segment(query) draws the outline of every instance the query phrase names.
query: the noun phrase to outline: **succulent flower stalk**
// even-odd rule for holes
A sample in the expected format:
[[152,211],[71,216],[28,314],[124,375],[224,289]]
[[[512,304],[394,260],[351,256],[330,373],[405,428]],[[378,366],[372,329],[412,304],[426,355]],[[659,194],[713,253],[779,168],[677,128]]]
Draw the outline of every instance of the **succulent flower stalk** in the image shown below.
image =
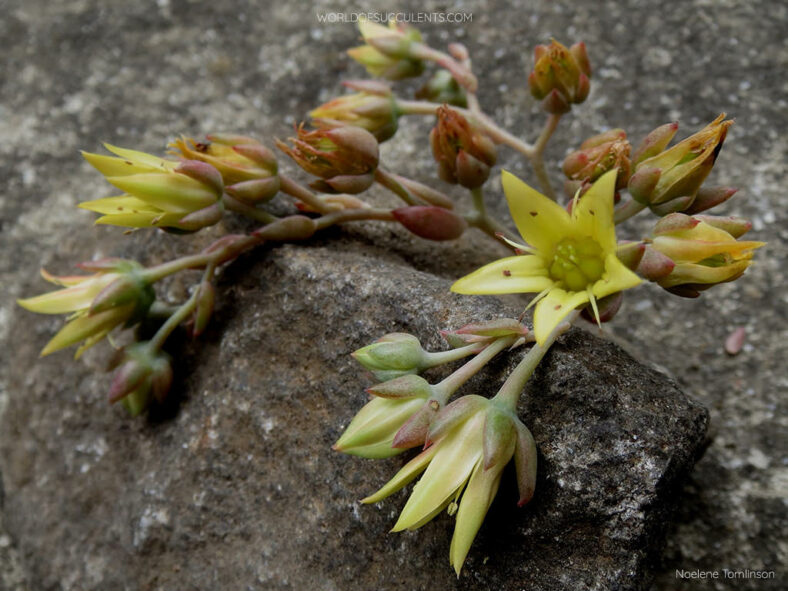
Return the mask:
[[136,262],[119,259],[107,259],[81,265],[84,269],[95,271],[94,275],[54,276],[42,270],[43,278],[63,288],[37,297],[17,300],[19,305],[30,311],[47,314],[69,314],[69,321],[47,344],[40,353],[44,356],[83,341],[74,358],[79,358],[83,352],[101,340],[116,327],[136,322],[147,312],[156,297],[151,286],[142,275],[143,267]]
[[443,104],[437,111],[438,120],[430,135],[430,142],[434,158],[438,164],[440,178],[448,183],[459,184],[469,189],[479,188],[489,177],[491,167],[495,164],[497,157],[495,146],[492,140],[457,111]]
[[579,200],[570,213],[553,201],[533,189],[508,172],[503,171],[502,182],[512,217],[527,245],[516,245],[524,254],[498,260],[487,265],[454,283],[452,291],[469,294],[535,293],[534,330],[537,343],[542,344],[557,325],[575,308],[589,304],[595,307],[597,300],[637,285],[642,281],[618,259],[613,212],[616,170],[604,174]]
[[106,180],[122,191],[123,195],[79,203],[79,207],[102,214],[95,223],[141,228],[152,227],[188,231],[193,231],[216,223],[222,218],[221,198],[224,188],[221,175],[213,166],[197,160],[175,161],[166,160],[141,152],[124,149],[105,144],[106,148],[118,157],[82,152],[85,159],[105,176]]
[[378,142],[371,133],[359,127],[350,126],[328,129],[306,130],[303,124],[297,128],[297,138],[290,138],[292,147],[278,140],[276,145],[290,157],[305,171],[321,179],[309,185],[318,190],[329,193],[346,193],[355,194],[365,191],[374,181],[374,172],[377,168],[379,156]]

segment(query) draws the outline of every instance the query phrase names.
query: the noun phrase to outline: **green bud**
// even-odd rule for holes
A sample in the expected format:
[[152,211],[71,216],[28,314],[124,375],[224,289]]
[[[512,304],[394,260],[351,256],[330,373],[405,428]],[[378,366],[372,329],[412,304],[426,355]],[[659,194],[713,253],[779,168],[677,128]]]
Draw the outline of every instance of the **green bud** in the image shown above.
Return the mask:
[[417,373],[427,365],[427,355],[416,336],[404,333],[391,333],[371,344],[356,351],[352,354],[355,359],[382,381],[390,380],[404,375]]

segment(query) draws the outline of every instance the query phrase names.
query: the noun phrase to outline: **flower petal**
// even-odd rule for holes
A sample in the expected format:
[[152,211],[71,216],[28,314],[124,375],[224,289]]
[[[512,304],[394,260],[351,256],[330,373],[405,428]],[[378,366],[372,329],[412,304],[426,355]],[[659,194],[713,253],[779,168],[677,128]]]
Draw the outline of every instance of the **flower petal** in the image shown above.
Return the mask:
[[615,169],[606,173],[596,181],[593,185],[580,199],[578,204],[573,210],[573,218],[578,228],[588,233],[602,248],[604,252],[608,253],[616,249],[616,241],[613,213],[615,186],[617,173]]
[[504,170],[502,174],[502,183],[512,217],[521,235],[526,242],[540,250],[546,256],[551,255],[555,244],[571,232],[572,227],[570,217],[566,210],[552,200],[537,191],[512,174]]
[[537,344],[543,344],[549,335],[572,310],[589,301],[587,291],[569,292],[559,288],[554,288],[537,304],[534,313],[534,331]]
[[97,314],[81,316],[69,322],[49,341],[40,354],[42,357],[74,344],[82,340],[98,334],[104,335],[115,326],[125,321],[133,309],[134,303],[122,308],[114,308]]
[[450,547],[450,562],[459,576],[463,564],[477,533],[480,528],[498,489],[503,468],[506,462],[492,469],[484,470],[479,464],[474,471],[462,498],[457,515],[455,528]]
[[362,503],[368,504],[377,502],[385,498],[398,491],[409,483],[425,470],[437,452],[437,447],[434,444],[423,451],[403,466],[393,478],[375,493],[361,500]]
[[540,256],[532,255],[519,255],[500,259],[489,264],[456,281],[451,287],[451,291],[463,294],[495,294],[539,292],[553,285],[553,280],[548,277],[544,261]]
[[597,299],[637,286],[642,282],[641,278],[628,268],[617,258],[615,254],[608,254],[605,261],[605,272],[601,279],[596,282],[592,288],[592,292]]
[[94,298],[110,283],[117,278],[117,274],[107,274],[93,278],[89,278],[76,285],[30,298],[17,300],[18,304],[28,310],[39,313],[50,314],[59,314],[73,312],[89,308]]

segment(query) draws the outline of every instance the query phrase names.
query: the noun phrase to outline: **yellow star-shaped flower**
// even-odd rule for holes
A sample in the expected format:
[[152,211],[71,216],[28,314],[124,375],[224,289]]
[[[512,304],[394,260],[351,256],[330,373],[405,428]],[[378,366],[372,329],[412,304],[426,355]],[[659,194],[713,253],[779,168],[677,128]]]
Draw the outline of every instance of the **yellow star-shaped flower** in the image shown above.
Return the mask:
[[639,284],[642,280],[620,262],[616,255],[616,241],[613,211],[616,174],[614,169],[604,175],[575,203],[571,214],[555,202],[541,194],[510,173],[502,171],[502,183],[512,217],[520,233],[529,246],[519,246],[526,254],[509,257],[495,261],[460,279],[452,285],[452,291],[465,294],[535,293],[534,330],[537,343],[543,344],[554,328],[573,310],[590,302],[596,312],[596,300]]

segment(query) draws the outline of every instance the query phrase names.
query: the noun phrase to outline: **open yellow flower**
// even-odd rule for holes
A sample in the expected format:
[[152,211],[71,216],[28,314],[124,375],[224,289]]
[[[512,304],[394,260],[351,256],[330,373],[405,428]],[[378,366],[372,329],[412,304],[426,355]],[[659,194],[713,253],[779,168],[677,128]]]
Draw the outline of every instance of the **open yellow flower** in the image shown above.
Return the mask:
[[596,300],[639,284],[641,279],[621,263],[616,255],[616,242],[613,209],[616,174],[615,169],[603,175],[574,206],[571,214],[555,202],[541,194],[510,173],[503,171],[502,182],[513,220],[528,246],[517,245],[525,254],[499,259],[454,282],[452,291],[465,294],[535,293],[534,330],[537,343],[543,344],[551,332],[572,310],[590,303],[596,311]]

